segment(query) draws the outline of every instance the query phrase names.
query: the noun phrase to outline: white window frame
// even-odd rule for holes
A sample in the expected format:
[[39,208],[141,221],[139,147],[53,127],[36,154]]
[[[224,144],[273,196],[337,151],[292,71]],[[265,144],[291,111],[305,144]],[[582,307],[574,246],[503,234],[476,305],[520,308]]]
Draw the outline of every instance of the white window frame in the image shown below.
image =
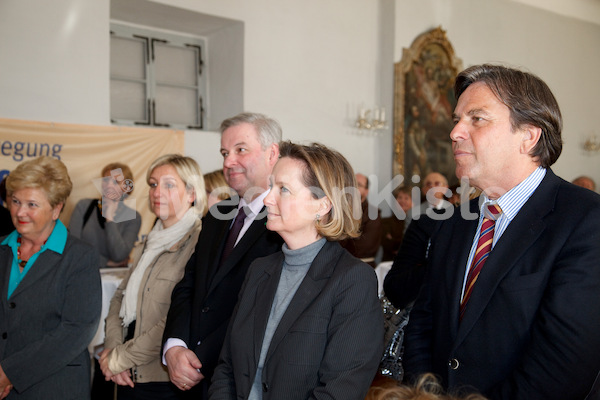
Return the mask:
[[[118,125],[140,125],[160,127],[166,127],[174,129],[192,129],[203,130],[205,125],[205,106],[208,102],[207,95],[207,85],[208,81],[206,67],[206,42],[204,38],[168,31],[163,31],[151,28],[111,22],[111,38],[114,37],[144,42],[145,68],[145,77],[141,79],[117,76],[113,75],[112,66],[110,76],[111,84],[115,82],[132,82],[145,84],[145,117],[141,120],[132,120],[113,117],[111,107],[111,122]],[[196,63],[195,70],[195,84],[167,83],[157,83],[155,75],[155,47],[159,45],[165,45],[188,50],[194,50]],[[172,121],[157,121],[157,106],[156,102],[157,86],[195,91],[195,104],[191,105],[195,110],[195,121],[190,124]]]

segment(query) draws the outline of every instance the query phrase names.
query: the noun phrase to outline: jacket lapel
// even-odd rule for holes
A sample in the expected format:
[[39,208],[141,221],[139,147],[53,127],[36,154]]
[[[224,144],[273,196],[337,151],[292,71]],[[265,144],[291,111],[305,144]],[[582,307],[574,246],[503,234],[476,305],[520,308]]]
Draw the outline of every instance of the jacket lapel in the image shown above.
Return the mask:
[[256,312],[254,320],[255,327],[254,332],[254,347],[255,363],[257,366],[259,359],[266,328],[274,298],[280,279],[282,267],[284,260],[284,255],[280,252],[274,260],[268,264],[264,264],[264,270],[261,282],[257,286],[256,299],[254,308]]
[[[276,350],[277,346],[289,331],[292,325],[321,292],[323,288],[327,283],[330,276],[337,265],[337,261],[344,250],[337,242],[329,242],[328,240],[314,259],[306,276],[296,292],[276,329],[270,344],[267,355],[266,360],[270,358]],[[267,312],[270,312],[270,308]]]
[[0,286],[1,291],[0,292],[2,296],[1,302],[5,302],[8,291],[8,288],[10,276],[13,257],[11,249],[8,245],[0,247],[0,278],[2,278],[1,288]]
[[[451,238],[443,256],[448,267],[444,270],[446,275],[444,280],[448,285],[446,288],[447,297],[449,300],[449,308],[450,328],[452,337],[456,337],[458,328],[459,314],[459,306],[461,299],[463,281],[466,270],[470,247],[467,243],[471,243],[475,234],[478,223],[478,219],[465,219],[459,216],[451,234],[449,235]],[[469,203],[471,213],[479,214],[478,199],[474,199]],[[432,242],[435,246],[435,238],[432,238]],[[459,208],[454,211],[459,213]],[[445,241],[445,238],[440,239]]]
[[[13,293],[11,297],[17,296],[31,286],[37,281],[41,279],[46,275],[52,273],[56,273],[56,266],[62,258],[62,255],[50,250],[46,250],[39,255],[37,259]],[[68,242],[63,252],[64,253],[68,251]]]
[[230,226],[226,224],[227,230],[221,238],[219,245],[219,252],[214,259],[214,267],[216,270],[210,284],[209,292],[217,286],[218,284],[240,260],[261,236],[266,231],[265,218],[255,219],[234,248],[225,262],[219,267],[220,258],[222,250],[229,227]]
[[[208,293],[210,287],[213,287],[212,283],[219,267],[220,258],[229,230],[232,220],[219,218],[211,215],[211,219],[206,221],[203,225],[201,236],[208,235],[211,237],[206,241],[207,245],[201,250],[207,252],[206,263],[209,272],[205,275],[208,277],[207,282],[205,282],[205,289]],[[233,206],[217,206],[219,215],[227,215],[238,207],[231,205]]]
[[546,229],[546,225],[543,219],[554,207],[558,186],[560,179],[548,168],[546,175],[536,190],[520,210],[496,244],[480,273],[472,293],[458,332],[457,345],[466,336],[483,312],[501,281],[511,269],[515,267],[516,263]]

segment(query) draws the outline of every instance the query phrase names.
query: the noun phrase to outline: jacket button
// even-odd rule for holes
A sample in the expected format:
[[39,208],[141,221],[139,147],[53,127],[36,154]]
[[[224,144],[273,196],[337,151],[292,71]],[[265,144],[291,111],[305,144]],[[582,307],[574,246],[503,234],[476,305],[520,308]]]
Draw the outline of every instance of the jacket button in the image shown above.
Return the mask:
[[210,309],[210,307],[206,306],[208,307],[204,307],[201,311],[203,313],[205,313],[209,311]]
[[262,384],[262,388],[263,392],[268,392],[269,388],[269,387],[268,383],[264,382]]
[[2,335],[2,339],[7,339],[7,332],[3,332]]
[[448,366],[453,370],[457,370],[458,369],[460,365],[459,361],[455,358],[453,358],[448,362]]
[[14,309],[16,306],[17,305],[13,302],[10,302],[9,304],[9,308]]

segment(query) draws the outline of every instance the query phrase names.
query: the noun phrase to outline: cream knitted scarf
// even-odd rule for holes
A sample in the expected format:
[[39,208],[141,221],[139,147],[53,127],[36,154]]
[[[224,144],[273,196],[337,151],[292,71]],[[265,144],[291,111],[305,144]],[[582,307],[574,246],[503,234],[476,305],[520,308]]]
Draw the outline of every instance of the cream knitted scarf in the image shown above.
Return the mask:
[[123,299],[119,315],[122,319],[123,326],[127,327],[132,321],[136,320],[138,294],[145,271],[155,260],[158,255],[164,251],[169,249],[179,242],[192,227],[199,217],[195,207],[191,207],[178,222],[168,228],[163,228],[162,220],[159,219],[150,233],[148,234],[142,256],[136,266],[134,266],[125,290],[123,295]]

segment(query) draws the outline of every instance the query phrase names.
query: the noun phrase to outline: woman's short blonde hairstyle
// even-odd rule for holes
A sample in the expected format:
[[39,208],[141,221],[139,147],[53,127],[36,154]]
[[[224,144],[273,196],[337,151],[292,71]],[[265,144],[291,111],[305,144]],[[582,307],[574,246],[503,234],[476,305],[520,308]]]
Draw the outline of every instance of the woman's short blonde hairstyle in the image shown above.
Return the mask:
[[[110,176],[112,171],[120,169],[123,176],[125,180],[129,180],[130,182],[134,182],[134,177],[132,172],[129,166],[125,164],[118,162],[114,162],[108,164],[104,166],[101,172],[101,177],[104,177],[108,173]],[[135,185],[130,186],[132,187],[128,187],[127,195],[129,195],[134,191]]]
[[167,154],[158,158],[152,163],[148,169],[146,179],[148,183],[152,172],[158,167],[168,165],[173,167],[185,185],[187,190],[193,191],[195,195],[195,200],[193,206],[201,217],[205,214],[207,207],[207,199],[203,176],[200,168],[196,161],[189,157],[178,154]]
[[311,190],[314,198],[327,197],[331,203],[331,211],[326,215],[315,221],[317,232],[328,240],[335,241],[351,237],[358,237],[360,226],[361,199],[357,187],[354,171],[350,164],[342,154],[319,143],[314,143],[310,145],[301,145],[285,141],[280,144],[280,158],[286,157],[302,162],[305,167],[303,173],[304,185]]
[[16,167],[8,176],[6,181],[7,197],[9,197],[18,190],[25,189],[40,189],[44,191],[50,204],[53,208],[60,204],[65,204],[72,189],[72,182],[69,176],[67,168],[64,163],[55,158],[47,156],[42,156],[35,159],[23,162]]

